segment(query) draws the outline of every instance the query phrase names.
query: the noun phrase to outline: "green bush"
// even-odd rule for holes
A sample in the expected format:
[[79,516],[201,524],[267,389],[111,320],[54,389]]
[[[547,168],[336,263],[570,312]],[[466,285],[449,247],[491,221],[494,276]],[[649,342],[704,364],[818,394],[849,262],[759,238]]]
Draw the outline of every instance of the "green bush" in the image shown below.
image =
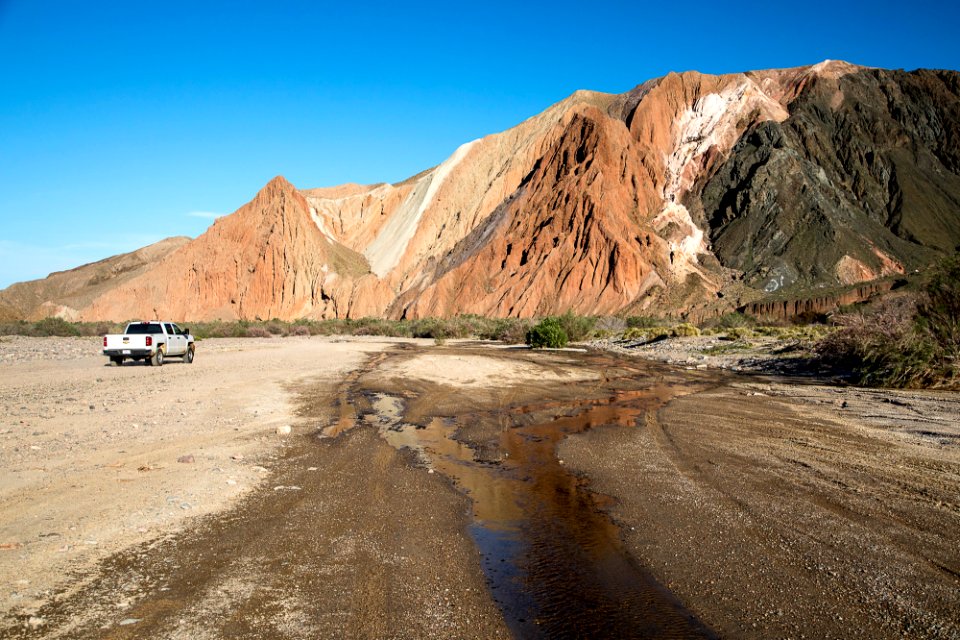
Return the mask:
[[558,318],[559,324],[566,334],[569,340],[573,342],[578,342],[586,340],[592,337],[593,329],[596,323],[596,318],[592,317],[574,315],[571,311],[567,311],[566,313]]
[[520,344],[525,343],[527,334],[531,327],[531,321],[526,319],[514,318],[498,318],[489,323],[477,333],[477,338],[498,341],[508,344]]
[[34,324],[34,335],[41,336],[80,336],[81,332],[76,325],[65,320],[59,317],[48,317],[39,321]]
[[555,317],[546,317],[528,331],[526,337],[526,343],[534,348],[561,348],[566,346],[568,342],[568,336],[563,328],[559,319]]
[[412,321],[411,332],[413,338],[436,338],[444,339],[451,336],[451,323],[441,319],[429,318]]

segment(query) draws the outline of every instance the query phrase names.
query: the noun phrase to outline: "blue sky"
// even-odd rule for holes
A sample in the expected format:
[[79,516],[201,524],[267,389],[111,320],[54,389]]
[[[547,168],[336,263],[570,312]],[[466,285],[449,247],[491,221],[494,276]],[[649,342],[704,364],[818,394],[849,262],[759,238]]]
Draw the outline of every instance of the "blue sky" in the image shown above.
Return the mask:
[[960,68],[960,10],[956,3],[598,2],[369,3],[353,6],[315,2],[143,2],[0,0],[0,287],[134,249],[167,236],[202,234],[215,214],[233,212],[279,173],[301,188],[356,182],[398,181],[438,163],[463,142],[513,126],[580,88],[621,93],[654,76],[691,69],[715,73],[810,64],[829,58],[889,68]]

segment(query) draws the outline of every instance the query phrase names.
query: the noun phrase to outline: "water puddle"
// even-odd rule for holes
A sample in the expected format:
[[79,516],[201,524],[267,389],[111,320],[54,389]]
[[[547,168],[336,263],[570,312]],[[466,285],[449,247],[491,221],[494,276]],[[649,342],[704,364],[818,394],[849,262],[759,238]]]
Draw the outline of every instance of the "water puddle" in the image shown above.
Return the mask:
[[[633,428],[646,415],[680,392],[677,388],[640,374],[627,380],[618,379],[618,388],[598,397],[553,399],[523,404],[428,417],[413,425],[403,418],[410,397],[367,391],[370,413],[365,417],[393,447],[414,449],[431,472],[443,473],[472,499],[473,523],[469,531],[482,555],[482,563],[494,596],[517,638],[589,637],[594,638],[671,638],[712,637],[708,631],[624,551],[618,529],[604,510],[606,499],[586,489],[585,480],[568,471],[557,455],[557,446],[566,436],[597,428]],[[468,444],[457,437],[480,419],[496,425],[485,442]]]

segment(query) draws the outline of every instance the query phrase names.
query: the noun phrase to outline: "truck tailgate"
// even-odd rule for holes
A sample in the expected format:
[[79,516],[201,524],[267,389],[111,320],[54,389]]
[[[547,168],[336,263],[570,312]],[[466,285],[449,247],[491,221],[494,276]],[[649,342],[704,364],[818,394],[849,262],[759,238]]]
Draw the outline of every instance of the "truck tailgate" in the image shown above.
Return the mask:
[[104,349],[116,350],[129,349],[137,349],[142,350],[147,348],[145,344],[146,335],[131,335],[109,334],[105,336],[106,338],[106,345]]

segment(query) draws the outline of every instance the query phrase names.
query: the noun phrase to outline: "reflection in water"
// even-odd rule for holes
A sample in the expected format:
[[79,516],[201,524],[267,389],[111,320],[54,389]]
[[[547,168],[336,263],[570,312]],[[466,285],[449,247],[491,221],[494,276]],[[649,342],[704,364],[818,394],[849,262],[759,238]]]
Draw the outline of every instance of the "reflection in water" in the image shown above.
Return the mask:
[[[429,467],[449,477],[471,497],[474,523],[469,530],[483,556],[483,565],[495,598],[516,636],[523,638],[607,637],[612,638],[674,638],[707,637],[711,634],[623,550],[617,528],[597,503],[603,498],[586,490],[581,479],[566,470],[555,452],[560,441],[568,435],[603,426],[634,427],[647,411],[654,410],[677,392],[648,378],[636,377],[633,389],[619,390],[599,399],[497,409],[510,417],[499,434],[496,462],[478,461],[475,450],[453,437],[474,416],[434,417],[421,426],[403,423],[404,401],[382,393],[371,399],[383,437],[394,447],[415,449]],[[530,420],[531,415],[555,415],[542,421]]]

